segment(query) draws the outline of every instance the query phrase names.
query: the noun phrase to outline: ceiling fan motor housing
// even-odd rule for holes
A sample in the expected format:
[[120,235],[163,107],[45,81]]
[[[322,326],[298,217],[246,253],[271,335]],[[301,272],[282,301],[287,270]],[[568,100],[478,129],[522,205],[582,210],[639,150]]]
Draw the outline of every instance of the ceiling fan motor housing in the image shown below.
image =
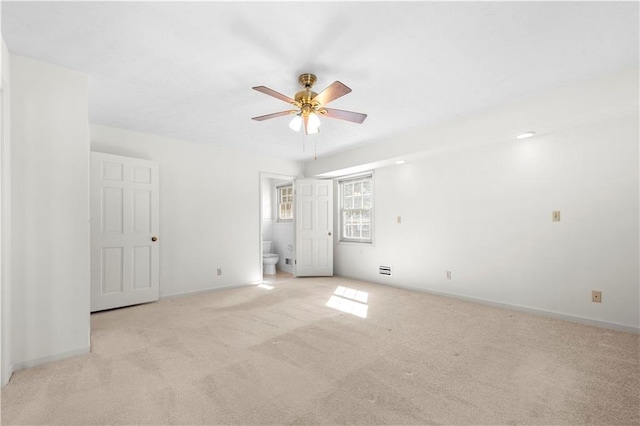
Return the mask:
[[321,105],[317,102],[311,102],[318,94],[310,90],[314,83],[316,82],[317,78],[314,74],[309,73],[305,73],[300,75],[298,81],[301,86],[305,88],[304,90],[297,92],[295,96],[295,100],[300,106],[302,115],[306,116],[310,113],[317,109]]
[[320,105],[318,102],[311,102],[318,94],[308,89],[296,93],[295,97],[295,101],[300,104],[301,107],[308,105],[314,108]]

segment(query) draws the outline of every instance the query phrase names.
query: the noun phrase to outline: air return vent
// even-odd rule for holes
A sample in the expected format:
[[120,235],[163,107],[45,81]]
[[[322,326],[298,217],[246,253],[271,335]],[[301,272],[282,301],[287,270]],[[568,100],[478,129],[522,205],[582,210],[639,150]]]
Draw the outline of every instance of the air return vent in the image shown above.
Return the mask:
[[382,275],[391,276],[391,267],[389,266],[379,266],[379,274]]

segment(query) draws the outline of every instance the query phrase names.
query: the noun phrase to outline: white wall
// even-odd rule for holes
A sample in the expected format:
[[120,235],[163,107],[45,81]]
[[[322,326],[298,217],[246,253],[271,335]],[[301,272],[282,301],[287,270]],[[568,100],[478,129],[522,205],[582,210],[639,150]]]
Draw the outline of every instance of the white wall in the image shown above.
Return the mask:
[[[423,132],[423,146],[433,148],[412,156],[406,165],[380,167],[375,174],[375,245],[335,243],[335,272],[339,275],[534,310],[576,320],[627,330],[639,331],[639,169],[638,78],[636,74],[619,73],[620,78],[602,79],[558,91],[458,122],[459,136],[455,133],[456,122],[446,123],[447,130],[437,129]],[[503,139],[497,136],[516,121],[525,123],[528,116],[533,122],[541,115],[555,114],[556,127],[528,140]],[[342,157],[316,162],[309,167],[324,172],[357,166],[358,149]],[[394,275],[387,277],[378,275],[378,265],[392,265]],[[591,303],[591,290],[602,290],[602,304]],[[362,151],[364,161],[374,161],[375,146]],[[388,141],[389,146],[408,148],[405,140]],[[561,222],[551,222],[552,210],[561,210]],[[580,104],[587,99],[577,93],[584,90],[595,104]],[[539,130],[537,126],[524,124],[520,130]],[[420,135],[413,135],[410,144],[418,144]],[[444,279],[447,270],[452,272],[452,280]],[[586,118],[579,119],[576,112],[584,112]]]
[[[217,147],[139,133],[97,125],[91,125],[91,150],[158,161],[160,168],[160,295],[167,296],[260,282],[262,265],[260,241],[260,172],[276,173],[296,176],[301,174],[302,165],[295,162],[250,155]],[[222,268],[222,276],[216,276],[216,268]]]
[[[638,119],[633,117],[612,120],[529,140],[484,146],[459,152],[447,152],[400,166],[378,169],[375,175],[375,245],[336,244],[335,273],[357,278],[542,310],[634,328],[638,327],[638,146]],[[378,265],[392,265],[393,277],[378,276]],[[591,290],[602,290],[603,304],[591,303]],[[561,222],[551,222],[552,210],[561,210]],[[452,280],[445,279],[446,270],[452,271]]]
[[89,304],[89,180],[88,91],[86,75],[20,56],[11,55],[11,160],[12,256],[11,260],[12,348],[13,362],[17,369],[77,354],[88,352],[90,327]]
[[0,67],[1,71],[2,109],[0,137],[0,249],[0,330],[1,335],[0,342],[1,346],[0,355],[0,377],[1,385],[4,386],[9,380],[13,371],[11,356],[11,290],[10,286],[11,266],[10,260],[11,254],[11,183],[10,174],[11,168],[10,157],[10,123],[11,119],[10,98],[10,55],[4,40],[0,38],[2,51],[0,56],[1,62]]

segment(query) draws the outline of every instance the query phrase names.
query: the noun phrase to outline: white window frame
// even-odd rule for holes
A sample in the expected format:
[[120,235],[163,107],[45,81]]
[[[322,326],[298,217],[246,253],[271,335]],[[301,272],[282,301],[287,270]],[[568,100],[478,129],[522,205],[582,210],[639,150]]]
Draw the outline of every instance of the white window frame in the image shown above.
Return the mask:
[[[369,172],[346,176],[337,179],[338,192],[339,236],[339,241],[349,243],[373,244],[374,240],[374,213],[375,207],[374,173],[371,171]],[[359,211],[361,218],[363,212],[367,211],[369,218],[368,224],[369,226],[369,238],[357,238],[345,235],[345,211]],[[345,207],[345,201],[348,196],[345,192],[345,184],[354,184],[359,181],[363,181],[369,179],[371,189],[369,195],[371,202],[371,207],[367,209],[364,206],[364,194],[361,195],[362,207],[357,209],[352,203],[351,207]],[[362,233],[362,227],[359,232]]]
[[[285,184],[276,186],[277,208],[276,216],[278,222],[292,222],[294,217],[294,196],[293,183],[289,183]],[[290,217],[282,218],[281,215],[281,208],[282,204],[289,204]],[[290,194],[285,196],[290,197],[290,201],[284,202],[282,200],[282,190],[290,188]]]

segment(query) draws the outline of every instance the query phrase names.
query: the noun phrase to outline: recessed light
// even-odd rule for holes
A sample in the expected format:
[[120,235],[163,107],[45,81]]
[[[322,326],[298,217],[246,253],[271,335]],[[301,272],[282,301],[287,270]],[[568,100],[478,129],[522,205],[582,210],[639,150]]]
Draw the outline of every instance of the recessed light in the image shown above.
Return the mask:
[[522,139],[529,138],[535,135],[537,133],[532,131],[528,131],[523,133],[522,133],[516,136],[517,139]]
[[406,162],[406,160],[397,160],[396,159],[395,164],[405,164]]

